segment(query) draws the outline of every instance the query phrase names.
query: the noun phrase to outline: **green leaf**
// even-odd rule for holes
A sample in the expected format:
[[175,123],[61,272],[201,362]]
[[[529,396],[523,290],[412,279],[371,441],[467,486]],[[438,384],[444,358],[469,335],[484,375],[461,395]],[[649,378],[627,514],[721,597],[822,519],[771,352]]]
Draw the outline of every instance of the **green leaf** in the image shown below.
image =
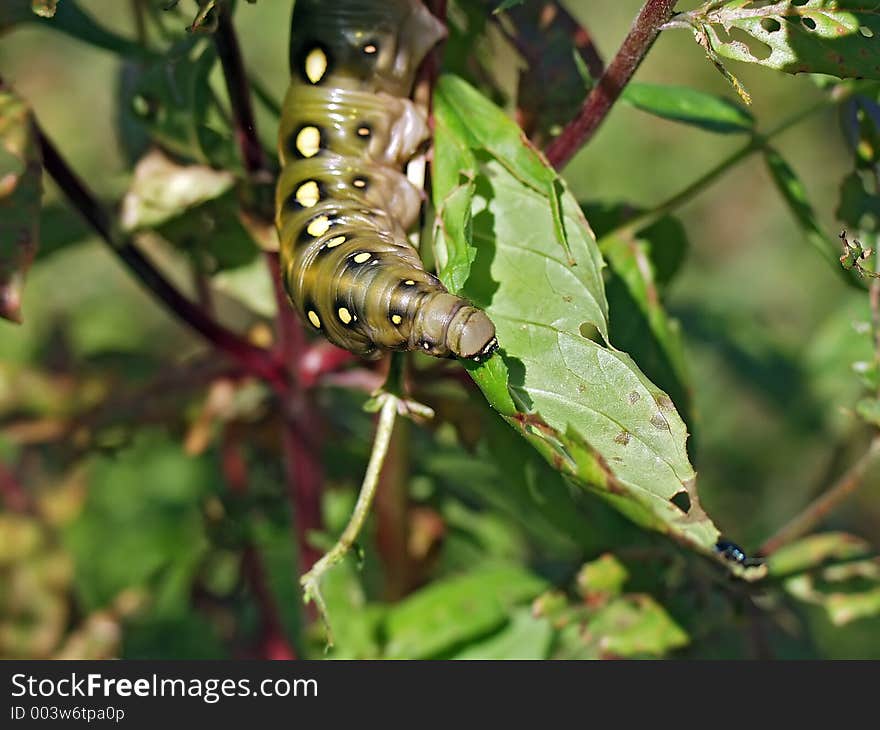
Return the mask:
[[147,66],[131,90],[131,97],[127,102],[155,141],[176,154],[200,163],[237,171],[240,165],[231,133],[218,107],[208,79],[218,58],[214,46],[195,36],[190,36],[175,46],[167,56]]
[[599,558],[583,565],[577,576],[577,585],[579,594],[586,600],[594,600],[598,597],[604,598],[618,596],[629,576],[628,570],[612,554],[608,553]]
[[607,284],[608,299],[611,307],[610,336],[615,343],[634,357],[648,376],[668,393],[676,405],[689,421],[691,407],[690,377],[681,329],[678,321],[669,316],[662,303],[658,276],[654,263],[654,259],[673,267],[677,264],[662,257],[687,246],[687,242],[676,234],[684,232],[667,218],[647,228],[625,237],[612,234],[599,239],[598,245],[609,264],[610,274]]
[[880,228],[880,195],[870,192],[867,187],[862,173],[854,171],[845,177],[841,184],[840,199],[836,214],[837,218],[854,231],[859,232],[855,235],[877,232]]
[[754,125],[754,118],[744,107],[725,98],[706,93],[689,87],[633,82],[626,86],[621,96],[624,101],[641,110],[659,117],[688,124],[712,132],[725,133],[752,132]]
[[791,166],[787,162],[773,147],[767,147],[764,151],[765,163],[777,188],[797,221],[808,241],[832,267],[850,281],[849,275],[840,267],[838,247],[830,240],[819,223],[815,212],[808,198],[806,188]]
[[207,547],[202,509],[206,488],[213,480],[207,461],[186,456],[177,443],[155,431],[140,430],[132,446],[119,451],[114,458],[96,458],[92,460],[86,505],[80,517],[65,530],[64,543],[76,560],[79,598],[86,608],[99,608],[125,588],[149,586],[154,594],[153,614],[174,614],[188,607],[192,588],[190,582]]
[[484,639],[471,644],[451,658],[457,659],[486,660],[538,660],[547,658],[553,638],[553,629],[548,621],[534,617],[528,608],[516,610],[507,625],[496,633]]
[[782,577],[784,589],[793,597],[805,603],[822,607],[833,625],[841,626],[858,619],[880,615],[880,558],[870,556],[873,552],[869,544],[860,538],[843,532],[829,532],[809,536],[781,548],[768,558],[767,562],[771,577]]
[[212,283],[218,291],[238,301],[257,315],[271,319],[277,314],[277,302],[272,281],[272,276],[265,256],[254,256],[250,262],[242,266],[224,268],[212,277]]
[[859,401],[856,406],[857,413],[867,422],[875,426],[880,426],[880,399],[874,398],[864,398]]
[[90,15],[79,8],[75,0],[67,0],[59,6],[58,0],[4,0],[0,5],[0,33],[22,23],[39,23],[43,27],[61,32],[87,44],[133,59],[145,59],[155,57],[149,50],[134,42],[103,27]]
[[390,609],[383,625],[388,640],[385,650],[386,657],[415,659],[432,657],[453,650],[464,643],[485,635],[504,625],[516,606],[534,597],[547,587],[544,581],[520,567],[480,568],[466,575],[450,578],[433,583]]
[[586,630],[594,639],[603,655],[619,657],[660,656],[689,644],[689,637],[668,614],[650,595],[633,594],[616,599],[603,608],[587,623]]
[[517,6],[522,4],[527,0],[503,0],[492,12],[496,14]]
[[822,73],[844,78],[880,79],[880,8],[874,0],[780,0],[776,2],[758,3],[747,0],[733,0],[725,3],[709,3],[707,7],[690,12],[684,19],[692,25],[699,42],[718,55],[737,60],[761,65],[789,73]]
[[121,225],[126,232],[154,228],[178,217],[191,209],[221,196],[233,188],[236,178],[230,173],[201,165],[182,165],[175,162],[158,150],[153,150],[143,157],[135,167],[132,183],[124,198],[121,213]]
[[35,126],[29,107],[0,81],[0,317],[17,322],[21,322],[21,299],[25,275],[35,255],[38,246],[42,184],[42,167]]
[[871,550],[867,542],[860,538],[844,532],[828,532],[808,536],[778,549],[766,561],[770,577],[781,577],[803,572],[817,567],[831,561],[841,562],[868,555]]
[[[668,396],[653,385],[627,355],[608,345],[608,313],[601,273],[602,258],[582,211],[562,181],[525,139],[516,125],[464,81],[447,75],[437,86],[434,196],[441,223],[436,235],[437,257],[443,282],[485,309],[497,327],[501,351],[484,364],[467,367],[491,404],[556,468],[580,486],[594,491],[638,524],[663,532],[714,558],[718,531],[699,506],[685,446],[687,431]],[[455,190],[473,184],[470,236],[449,234],[467,227],[450,225],[446,201]],[[449,261],[465,261],[470,247],[476,251],[466,281],[461,287],[462,271],[450,278],[446,268]]]
[[121,218],[122,228],[127,231],[155,230],[178,248],[192,255],[201,268],[209,272],[246,266],[255,258],[257,250],[237,215],[238,207],[234,190],[235,178],[231,173],[202,165],[178,165],[156,149],[140,160],[135,170],[131,186],[123,199]]

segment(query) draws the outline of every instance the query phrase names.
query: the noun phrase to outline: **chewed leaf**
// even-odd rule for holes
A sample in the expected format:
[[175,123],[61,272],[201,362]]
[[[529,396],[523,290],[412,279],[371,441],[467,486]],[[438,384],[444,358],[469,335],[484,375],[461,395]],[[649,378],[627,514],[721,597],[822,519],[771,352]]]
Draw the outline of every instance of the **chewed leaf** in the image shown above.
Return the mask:
[[24,278],[36,252],[39,236],[39,221],[42,187],[42,167],[35,129],[30,108],[0,82],[0,317],[18,322],[21,318],[21,300]]
[[[591,229],[564,182],[527,142],[516,125],[474,89],[455,77],[444,77],[437,87],[434,198],[441,221],[436,238],[442,278],[453,289],[485,309],[496,325],[501,351],[486,363],[468,368],[490,402],[553,466],[578,485],[596,492],[636,523],[663,532],[714,558],[718,531],[700,507],[685,446],[688,433],[670,398],[643,375],[629,356],[609,345],[608,308],[601,272],[604,264]],[[470,226],[451,226],[447,199],[463,177],[474,182]],[[470,257],[474,257],[463,284],[461,270],[452,278],[441,263]]]
[[721,4],[717,3],[688,13],[683,19],[692,24],[700,42],[708,45],[710,53],[741,61],[758,64],[789,73],[824,73],[843,78],[880,79],[880,5],[874,0],[781,0],[775,2],[760,2],[732,0]]

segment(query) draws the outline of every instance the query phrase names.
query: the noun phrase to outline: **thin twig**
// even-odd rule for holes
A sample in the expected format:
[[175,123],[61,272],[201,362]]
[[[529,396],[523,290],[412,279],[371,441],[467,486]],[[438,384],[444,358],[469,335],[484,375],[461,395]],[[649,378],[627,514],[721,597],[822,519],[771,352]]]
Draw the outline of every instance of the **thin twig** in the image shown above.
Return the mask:
[[659,34],[661,27],[672,15],[676,0],[647,0],[639,13],[618,52],[586,99],[579,113],[547,147],[545,153],[549,162],[557,169],[562,168],[584,144],[590,140],[606,117],[615,102],[639,66]]
[[[301,579],[306,602],[313,600],[327,623],[327,609],[320,591],[320,581],[324,574],[346,556],[354,544],[362,530],[368,516],[379,481],[379,477],[387,454],[396,418],[401,401],[394,395],[386,392],[381,409],[371,455],[358,498],[350,519],[343,532],[336,543]],[[328,623],[328,645],[332,646],[333,640]]]
[[178,318],[200,334],[219,350],[227,354],[249,373],[265,380],[281,392],[287,391],[287,384],[283,371],[269,352],[252,344],[214,320],[177,290],[129,239],[119,236],[109,214],[93,194],[73,171],[42,130],[38,127],[37,132],[45,169],[58,185],[71,204],[85,219],[111,249],[147,288]]
[[861,486],[865,474],[880,450],[880,436],[873,439],[868,449],[850,469],[826,492],[811,503],[800,513],[764,542],[759,551],[761,555],[770,555],[783,546],[802,536],[819,524],[822,520]]

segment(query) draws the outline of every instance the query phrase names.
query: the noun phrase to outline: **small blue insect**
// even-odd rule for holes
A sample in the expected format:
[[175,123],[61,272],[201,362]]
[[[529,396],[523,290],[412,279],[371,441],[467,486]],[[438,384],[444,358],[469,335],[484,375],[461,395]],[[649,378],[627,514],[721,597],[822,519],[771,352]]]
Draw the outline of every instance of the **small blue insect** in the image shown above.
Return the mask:
[[761,565],[763,561],[759,558],[750,558],[740,546],[731,541],[722,539],[717,542],[715,546],[715,550],[728,560],[737,563],[746,567]]

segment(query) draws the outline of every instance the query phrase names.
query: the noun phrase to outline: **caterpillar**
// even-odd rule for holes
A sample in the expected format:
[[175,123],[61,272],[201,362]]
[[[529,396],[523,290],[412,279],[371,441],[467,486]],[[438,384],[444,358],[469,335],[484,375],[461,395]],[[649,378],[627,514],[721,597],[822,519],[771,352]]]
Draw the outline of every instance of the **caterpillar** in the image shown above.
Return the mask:
[[280,174],[276,192],[276,224],[279,230],[281,274],[289,299],[307,325],[337,345],[370,360],[389,350],[418,350],[434,356],[483,360],[498,348],[494,326],[486,313],[447,291],[438,278],[426,271],[416,249],[408,241],[406,231],[417,221],[422,196],[401,170],[430,136],[425,117],[409,99],[417,68],[430,49],[442,38],[446,30],[419,0],[296,0],[290,49],[291,81],[284,103],[279,133]]

